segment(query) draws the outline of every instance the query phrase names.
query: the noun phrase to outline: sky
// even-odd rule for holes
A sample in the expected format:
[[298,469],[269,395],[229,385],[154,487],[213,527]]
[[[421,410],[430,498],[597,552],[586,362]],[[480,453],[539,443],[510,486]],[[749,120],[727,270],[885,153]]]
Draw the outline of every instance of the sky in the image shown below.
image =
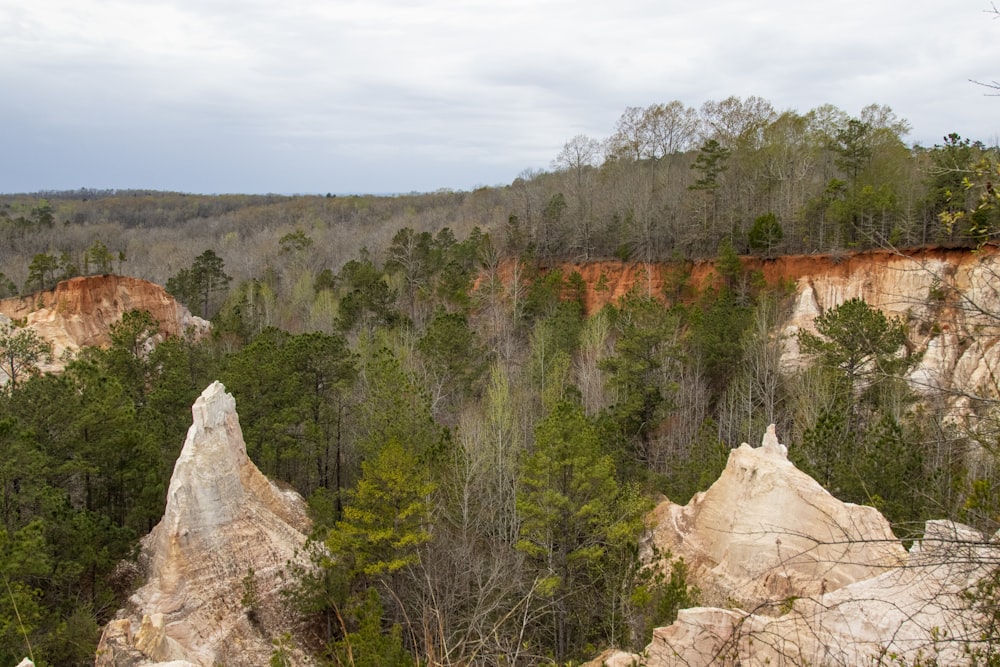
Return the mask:
[[768,99],[777,110],[804,113],[827,102],[854,116],[871,103],[887,105],[913,126],[907,141],[930,147],[951,131],[992,145],[1000,141],[1000,99],[969,80],[1000,80],[1000,24],[987,0],[842,0],[836,4],[793,0],[613,0],[207,0],[0,0],[0,192],[103,188],[137,188],[202,193],[394,193],[463,190],[509,183],[527,170],[548,169],[565,142],[579,133],[604,140],[626,108],[678,100],[697,109],[706,101],[755,95]]

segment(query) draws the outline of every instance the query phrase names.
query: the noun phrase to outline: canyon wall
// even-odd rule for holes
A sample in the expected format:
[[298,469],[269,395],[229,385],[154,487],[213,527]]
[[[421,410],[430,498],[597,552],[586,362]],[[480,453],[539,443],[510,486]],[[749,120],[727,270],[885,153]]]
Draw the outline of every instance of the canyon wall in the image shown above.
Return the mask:
[[[815,331],[814,318],[852,298],[862,298],[866,303],[906,322],[909,332],[908,352],[922,357],[908,379],[918,391],[943,390],[952,394],[951,404],[957,417],[969,414],[973,402],[969,395],[1000,396],[1000,253],[991,245],[978,250],[927,248],[904,251],[870,251],[856,254],[788,256],[772,258],[742,257],[745,270],[787,297],[790,306],[775,334],[782,348],[782,365],[789,370],[803,365],[795,333],[802,329]],[[634,290],[664,300],[688,298],[719,281],[714,262],[706,261],[686,265],[626,264],[618,262],[596,262],[583,265],[559,265],[565,276],[577,271],[587,286],[584,296],[585,312],[594,313]],[[513,273],[509,267],[503,273],[508,281]]]
[[61,360],[66,352],[73,354],[82,348],[90,346],[105,347],[110,344],[109,331],[111,325],[119,321],[124,313],[130,310],[148,311],[158,323],[160,338],[184,335],[190,328],[200,335],[208,330],[208,322],[193,315],[160,286],[140,279],[114,275],[77,277],[61,282],[53,289],[26,296],[0,300],[0,322],[8,320],[35,330],[38,335],[53,345],[52,363],[44,366],[42,370],[60,370],[63,366]]

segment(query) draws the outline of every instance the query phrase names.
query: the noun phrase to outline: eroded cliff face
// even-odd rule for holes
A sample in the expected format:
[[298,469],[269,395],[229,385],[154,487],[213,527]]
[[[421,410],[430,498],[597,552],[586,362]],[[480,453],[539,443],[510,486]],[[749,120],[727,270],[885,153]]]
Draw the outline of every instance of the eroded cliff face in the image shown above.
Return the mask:
[[[966,394],[1000,395],[1000,296],[1000,254],[995,246],[987,246],[979,250],[927,248],[899,252],[877,251],[838,255],[784,256],[770,259],[750,257],[742,258],[746,270],[759,272],[767,285],[787,290],[792,306],[774,336],[782,348],[782,364],[787,371],[799,368],[804,363],[795,336],[800,329],[815,331],[814,320],[821,314],[853,298],[861,298],[874,307],[907,323],[910,335],[907,353],[923,355],[909,378],[919,392],[940,389],[953,394],[950,404],[958,417],[970,413],[972,402]],[[576,270],[587,286],[584,296],[586,312],[593,313],[635,289],[662,299],[668,296],[682,298],[713,283],[717,278],[713,262],[706,261],[679,268],[653,264],[608,262],[560,266],[566,276]],[[503,276],[510,281],[512,273],[508,268]]]
[[58,370],[62,368],[61,360],[65,352],[74,353],[84,347],[93,346],[104,347],[110,344],[109,326],[119,321],[125,312],[136,309],[148,311],[159,324],[160,337],[181,336],[190,329],[200,334],[208,330],[208,322],[193,315],[159,285],[135,278],[113,275],[79,277],[60,282],[55,289],[23,297],[0,300],[0,316],[21,322],[35,330],[40,337],[53,344],[53,363],[42,370]]
[[674,558],[682,557],[690,565],[688,583],[701,588],[710,606],[681,610],[674,624],[656,630],[642,657],[617,651],[601,657],[592,666],[638,664],[654,667],[729,665],[837,665],[890,664],[916,664],[919,659],[939,664],[971,664],[968,650],[982,637],[983,623],[965,595],[995,564],[998,546],[971,528],[950,522],[932,521],[926,525],[924,537],[907,552],[889,530],[888,522],[874,509],[839,502],[787,460],[786,451],[770,430],[758,449],[745,444],[731,452],[726,469],[710,489],[682,508],[666,500],[652,515],[651,541]]
[[[279,598],[287,564],[303,559],[301,552],[309,526],[303,501],[294,491],[278,489],[248,459],[233,398],[218,381],[207,388],[192,407],[193,422],[171,478],[164,517],[142,543],[146,582],[129,600],[127,607],[105,629],[98,648],[97,667],[120,667],[182,661],[177,664],[251,666],[268,664],[273,647],[270,641],[292,627]],[[257,598],[253,608],[247,608],[244,595],[251,580]],[[298,653],[295,664],[312,664],[305,656]]]

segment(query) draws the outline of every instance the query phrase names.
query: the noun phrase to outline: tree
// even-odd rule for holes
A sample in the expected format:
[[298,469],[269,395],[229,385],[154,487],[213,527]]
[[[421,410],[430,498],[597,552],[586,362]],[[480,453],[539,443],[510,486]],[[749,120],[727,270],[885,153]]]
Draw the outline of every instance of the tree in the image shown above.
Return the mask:
[[390,576],[416,562],[418,549],[429,540],[430,509],[429,498],[435,487],[426,468],[411,449],[396,438],[387,442],[373,458],[362,463],[362,475],[344,511],[344,517],[331,532],[326,541],[332,553],[351,562],[351,575],[369,581]]
[[858,386],[862,381],[875,382],[882,378],[897,376],[917,361],[912,357],[898,354],[906,341],[906,327],[901,321],[889,318],[879,310],[871,308],[862,298],[853,298],[817,317],[815,323],[819,336],[803,330],[798,335],[799,343],[804,352],[816,355],[821,363],[842,373],[852,386]]
[[52,286],[55,277],[55,273],[59,268],[59,261],[56,256],[44,253],[41,253],[34,256],[29,266],[29,272],[25,287],[25,291],[30,291],[33,284],[39,292]]
[[484,368],[485,355],[474,331],[470,328],[467,317],[462,313],[451,313],[439,308],[428,325],[424,335],[417,343],[417,348],[425,362],[433,392],[433,411],[439,415],[447,405],[458,403],[460,397],[468,396]]
[[[394,438],[385,443],[374,457],[362,463],[362,474],[344,511],[344,516],[328,534],[325,543],[331,557],[323,562],[347,597],[345,607],[349,609],[364,609],[364,601],[381,589],[392,607],[391,619],[394,624],[408,621],[402,602],[406,594],[403,572],[419,563],[421,549],[431,540],[431,498],[436,488],[427,465],[409,446]],[[386,640],[386,646],[398,645],[398,630]]]
[[116,256],[110,252],[105,244],[99,240],[95,240],[93,244],[87,250],[84,254],[84,273],[89,274],[92,267],[95,272],[103,274],[110,273]]
[[18,292],[16,284],[2,272],[0,272],[0,299],[16,296]]
[[342,268],[336,280],[342,293],[336,326],[344,333],[356,328],[371,334],[378,327],[390,328],[400,323],[403,319],[396,307],[397,290],[390,288],[383,272],[379,270],[371,259],[367,250],[363,249],[360,259],[348,261]]
[[354,667],[410,667],[415,664],[412,657],[403,647],[401,627],[395,623],[390,629],[388,634],[383,633],[383,606],[375,588],[370,588],[351,608],[348,620],[355,624],[357,629],[349,632],[334,644],[335,658],[338,665],[350,665]]
[[613,354],[603,359],[598,365],[607,375],[607,383],[612,399],[612,405],[604,412],[610,424],[630,454],[631,464],[656,467],[657,455],[652,449],[651,435],[666,416],[673,403],[674,394],[677,390],[674,374],[680,355],[677,343],[679,335],[679,321],[676,313],[670,311],[655,299],[632,292],[623,299],[613,318],[616,337]]
[[736,96],[732,96],[718,102],[710,100],[704,103],[701,108],[702,121],[705,127],[705,137],[709,140],[718,142],[722,146],[731,150],[745,149],[752,150],[759,148],[763,139],[763,130],[777,116],[770,101],[757,96],[750,96],[744,99]]
[[577,232],[572,241],[572,245],[579,248],[584,259],[589,259],[592,248],[592,227],[591,212],[592,190],[589,177],[600,150],[600,145],[598,141],[584,135],[577,135],[564,144],[563,148],[553,162],[555,168],[568,174],[572,181],[572,186],[576,208]]
[[282,236],[279,240],[280,249],[282,253],[299,253],[309,249],[314,243],[312,238],[301,230],[296,230],[295,232],[291,232]]
[[166,289],[183,303],[189,306],[200,305],[202,317],[208,319],[210,312],[209,306],[211,296],[215,293],[226,289],[232,279],[224,270],[224,262],[213,250],[208,249],[198,256],[190,268],[183,269],[167,281]]
[[691,147],[700,127],[700,121],[694,108],[686,107],[678,99],[664,104],[654,104],[644,109],[639,107],[628,107],[619,119],[614,133],[608,140],[607,152],[609,159],[635,161],[647,159],[659,160],[672,155],[686,151]]
[[308,496],[318,488],[328,489],[333,494],[336,516],[341,510],[341,491],[349,482],[345,461],[349,440],[345,434],[344,424],[349,403],[348,391],[356,379],[356,357],[348,348],[342,336],[312,332],[296,336],[271,328],[264,331],[248,345],[227,360],[221,377],[242,406],[241,417],[249,453],[265,473],[293,484],[303,495]]
[[541,589],[552,604],[551,646],[556,663],[560,663],[584,647],[594,628],[594,612],[600,613],[594,603],[592,586],[614,540],[619,523],[634,521],[634,516],[617,516],[616,507],[619,491],[613,459],[603,452],[597,431],[578,405],[564,401],[559,403],[537,427],[534,451],[524,460],[521,470],[521,485],[518,491],[517,506],[522,522],[517,548],[526,554],[532,567],[542,579]]
[[51,363],[52,344],[42,340],[32,328],[17,328],[9,324],[0,324],[0,380],[6,380],[8,391],[15,391],[19,383],[31,376],[39,373],[39,364]]
[[720,186],[719,177],[728,167],[727,162],[731,154],[731,150],[721,144],[715,139],[708,139],[701,146],[698,154],[690,168],[701,174],[688,189],[702,192],[702,224],[706,226],[706,230],[710,235],[715,226],[718,207],[716,193]]
[[774,249],[781,241],[783,237],[783,230],[774,213],[767,213],[756,218],[748,233],[748,243],[753,250],[762,251],[766,257],[770,257]]

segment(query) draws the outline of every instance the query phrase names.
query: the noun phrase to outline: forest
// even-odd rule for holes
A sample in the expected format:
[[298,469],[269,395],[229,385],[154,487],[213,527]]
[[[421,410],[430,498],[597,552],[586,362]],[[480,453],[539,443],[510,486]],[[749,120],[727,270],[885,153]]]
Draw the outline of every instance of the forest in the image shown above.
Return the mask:
[[[828,105],[803,113],[776,110],[765,99],[733,97],[694,109],[677,102],[626,109],[608,138],[572,137],[546,171],[525,171],[509,185],[391,196],[196,195],[148,191],[79,191],[0,195],[0,296],[31,294],[75,275],[121,273],[161,283],[192,311],[213,322],[210,336],[173,338],[147,350],[156,325],[147,313],[131,312],[113,327],[109,349],[86,349],[56,375],[32,372],[48,352],[44,343],[16,326],[0,328],[0,363],[16,371],[0,393],[0,663],[13,665],[30,651],[38,665],[92,665],[99,631],[138,583],[137,542],[161,518],[170,474],[200,391],[217,378],[235,395],[250,457],[265,474],[296,489],[310,504],[316,568],[291,573],[287,608],[303,620],[299,636],[278,638],[272,664],[282,665],[282,646],[292,641],[328,665],[574,664],[610,646],[637,648],[699,595],[678,563],[669,577],[642,569],[636,550],[645,514],[661,494],[682,503],[717,478],[730,450],[777,422],[794,462],[840,499],[878,507],[901,537],[913,539],[927,518],[954,518],[992,532],[1000,509],[1000,479],[992,457],[969,457],[969,451],[995,452],[995,394],[979,396],[983,419],[974,431],[944,417],[942,399],[919,397],[902,378],[918,359],[903,351],[909,324],[853,299],[823,315],[799,343],[814,361],[800,372],[782,372],[772,329],[790,305],[790,285],[765,283],[740,256],[827,253],[839,256],[873,247],[984,247],[1000,234],[999,149],[950,133],[932,148],[905,144],[909,125],[886,106],[869,105],[855,117]],[[585,312],[583,280],[571,266],[609,258],[651,264],[665,279],[662,294],[640,287],[596,313]],[[690,265],[712,258],[715,276],[706,286],[690,284]]]

